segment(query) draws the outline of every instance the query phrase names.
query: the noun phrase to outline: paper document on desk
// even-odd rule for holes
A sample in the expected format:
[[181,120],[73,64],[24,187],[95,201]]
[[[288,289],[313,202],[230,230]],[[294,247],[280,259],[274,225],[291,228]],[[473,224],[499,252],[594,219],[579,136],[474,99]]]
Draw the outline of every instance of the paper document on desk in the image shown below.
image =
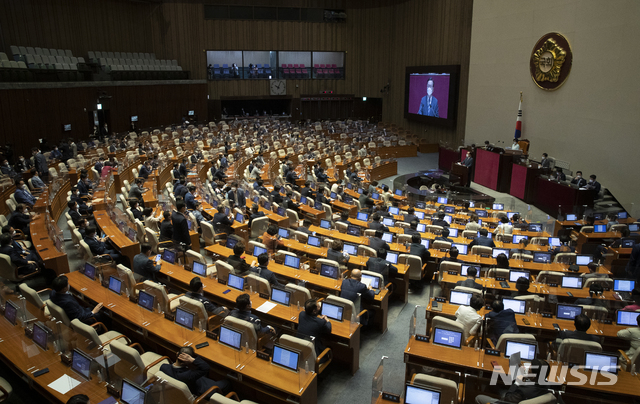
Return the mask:
[[367,288],[371,286],[371,278],[364,278],[366,279],[362,279],[359,281],[367,286]]
[[48,387],[64,395],[71,390],[81,384],[81,382],[65,374],[53,382],[48,385]]
[[266,302],[259,306],[256,310],[263,313],[267,313],[277,305],[276,303],[271,303],[273,302],[266,301]]

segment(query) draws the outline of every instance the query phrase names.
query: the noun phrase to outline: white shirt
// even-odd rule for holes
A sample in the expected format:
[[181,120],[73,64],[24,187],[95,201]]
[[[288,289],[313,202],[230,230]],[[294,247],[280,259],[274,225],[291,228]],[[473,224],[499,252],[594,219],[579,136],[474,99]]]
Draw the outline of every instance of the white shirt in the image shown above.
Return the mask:
[[520,150],[520,147],[518,143],[514,143],[511,148],[513,150]]
[[474,221],[471,221],[466,224],[465,229],[466,230],[479,231],[482,227],[480,224]]
[[471,335],[476,335],[480,326],[482,322],[482,318],[472,307],[468,306],[460,306],[455,314],[457,322],[462,323],[464,330],[463,334],[466,341]]
[[513,226],[509,223],[501,223],[496,229],[493,234],[504,234],[508,235],[512,234],[513,228]]

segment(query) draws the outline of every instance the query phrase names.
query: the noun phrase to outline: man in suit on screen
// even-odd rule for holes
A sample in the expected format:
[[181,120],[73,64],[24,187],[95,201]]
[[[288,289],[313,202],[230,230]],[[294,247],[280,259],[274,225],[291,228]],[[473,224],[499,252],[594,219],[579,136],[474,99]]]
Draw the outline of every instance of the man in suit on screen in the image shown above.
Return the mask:
[[429,78],[427,82],[427,95],[422,98],[419,109],[418,114],[423,115],[435,117],[439,117],[438,100],[431,95],[433,94],[434,82],[432,78]]

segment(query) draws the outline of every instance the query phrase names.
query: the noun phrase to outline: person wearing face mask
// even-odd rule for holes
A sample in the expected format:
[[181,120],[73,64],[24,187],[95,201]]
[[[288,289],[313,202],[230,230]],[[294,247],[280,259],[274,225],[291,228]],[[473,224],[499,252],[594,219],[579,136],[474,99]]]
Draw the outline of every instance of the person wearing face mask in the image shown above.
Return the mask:
[[419,109],[418,114],[421,115],[436,117],[439,117],[439,112],[438,101],[434,96],[433,98],[434,83],[433,79],[430,77],[427,82],[427,95],[422,98]]
[[[30,238],[30,231],[29,224],[32,218],[29,213],[29,209],[23,204],[18,204],[15,210],[11,214],[8,221],[8,225],[23,232],[27,236]],[[33,219],[38,219],[41,215],[34,215]]]
[[25,189],[25,185],[23,180],[17,179],[15,182],[16,189],[14,195],[14,197],[17,203],[26,205],[32,208],[36,201],[36,199],[29,191]]
[[78,189],[74,186],[71,190],[72,193],[70,197],[70,201],[77,203],[77,210],[80,214],[85,215],[92,215],[93,209],[90,202],[86,202],[86,200],[81,197]]
[[586,186],[587,182],[583,177],[582,171],[576,171],[576,173],[575,177],[571,180],[571,184],[574,184],[578,186],[578,188],[582,188],[582,187]]
[[53,150],[51,151],[50,158],[58,160],[62,159],[62,152],[60,152],[57,146],[54,146]]
[[206,221],[212,217],[209,214],[205,212],[201,203],[197,201],[195,201],[194,206],[195,204],[195,209],[191,212],[193,213],[199,227],[202,221]]
[[23,172],[28,171],[31,167],[31,163],[30,161],[25,159],[24,156],[19,156],[19,160],[16,164],[16,170],[19,172]]
[[9,163],[7,159],[4,159],[0,168],[0,172],[2,172],[2,174],[7,175],[13,178],[17,175],[14,169]]
[[551,161],[548,157],[548,154],[543,152],[540,165],[543,168],[550,168]]
[[232,206],[239,207],[245,207],[246,205],[245,194],[243,190],[239,188],[237,182],[234,181],[231,185],[231,190],[227,194],[227,198]]
[[515,139],[514,138],[513,143],[511,147],[512,150],[520,150],[520,146],[517,139]]
[[595,191],[595,194],[594,199],[596,198],[599,193],[601,189],[601,185],[600,183],[596,181],[596,175],[590,175],[589,180],[587,183],[586,187],[587,189],[591,189]]
[[70,321],[77,319],[86,324],[92,324],[97,321],[102,322],[104,319],[99,310],[103,307],[103,303],[99,303],[92,309],[86,308],[79,303],[69,292],[70,288],[67,277],[64,275],[60,275],[53,280],[52,285],[53,290],[50,297],[50,300],[61,308],[66,314]]
[[77,186],[77,188],[80,196],[84,196],[89,195],[90,190],[88,189],[90,188],[89,183],[88,177],[87,176],[81,177],[78,181]]

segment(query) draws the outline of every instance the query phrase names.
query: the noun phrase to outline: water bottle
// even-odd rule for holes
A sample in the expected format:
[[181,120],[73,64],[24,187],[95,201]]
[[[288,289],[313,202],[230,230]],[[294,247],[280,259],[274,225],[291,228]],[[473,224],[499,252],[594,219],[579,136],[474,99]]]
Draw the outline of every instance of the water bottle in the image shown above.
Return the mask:
[[297,304],[297,313],[300,313],[301,309],[300,302],[298,299]]
[[309,372],[309,366],[308,361],[305,361],[305,373],[308,374]]
[[158,302],[157,307],[157,311],[159,314],[163,314],[163,312],[162,307],[160,302]]
[[249,341],[245,342],[245,353],[248,354],[249,352],[249,347],[248,342]]
[[97,372],[97,376],[99,383],[102,383],[104,380],[101,370],[98,370]]
[[477,338],[475,340],[475,344],[474,349],[476,352],[479,351],[479,345],[478,341],[479,342]]
[[199,322],[199,331],[202,332],[204,331],[204,320],[200,319]]
[[253,294],[253,287],[254,286],[250,285],[250,294]]

